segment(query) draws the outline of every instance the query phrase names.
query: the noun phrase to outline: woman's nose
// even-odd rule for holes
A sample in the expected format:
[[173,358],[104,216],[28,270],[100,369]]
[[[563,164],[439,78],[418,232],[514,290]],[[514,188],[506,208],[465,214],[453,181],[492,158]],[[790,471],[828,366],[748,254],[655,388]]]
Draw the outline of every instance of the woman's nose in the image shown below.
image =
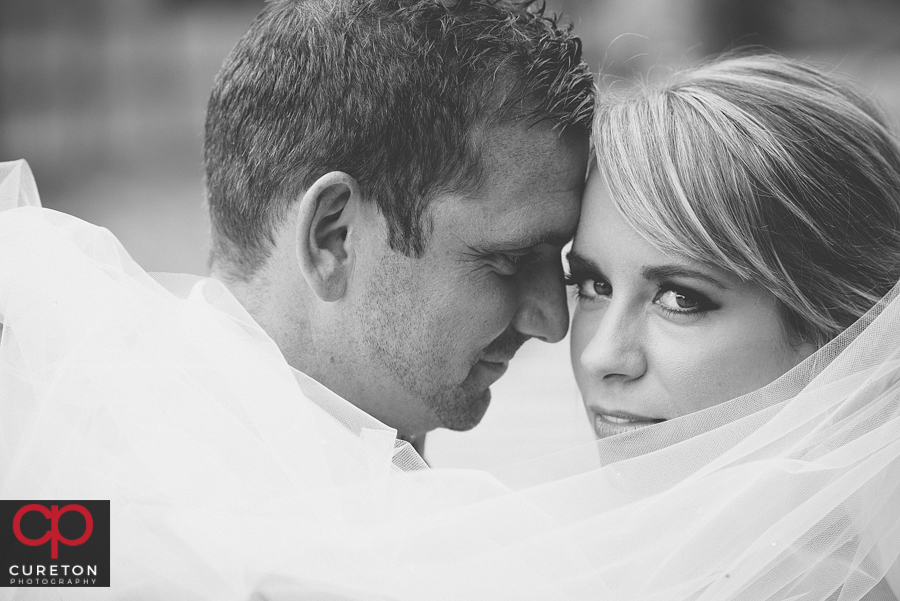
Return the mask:
[[581,353],[579,360],[584,371],[594,379],[609,382],[627,382],[640,378],[646,372],[647,362],[644,350],[644,331],[642,315],[636,314],[612,300],[596,321],[596,329]]

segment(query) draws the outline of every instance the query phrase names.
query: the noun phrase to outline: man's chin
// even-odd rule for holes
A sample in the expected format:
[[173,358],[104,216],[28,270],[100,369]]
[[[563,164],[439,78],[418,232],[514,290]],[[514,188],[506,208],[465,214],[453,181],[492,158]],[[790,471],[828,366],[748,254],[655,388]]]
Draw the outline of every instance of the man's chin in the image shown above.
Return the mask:
[[454,431],[466,431],[470,430],[479,424],[486,413],[491,401],[491,390],[487,388],[479,393],[455,396],[452,400],[448,399],[438,405],[435,409],[441,421],[441,426]]

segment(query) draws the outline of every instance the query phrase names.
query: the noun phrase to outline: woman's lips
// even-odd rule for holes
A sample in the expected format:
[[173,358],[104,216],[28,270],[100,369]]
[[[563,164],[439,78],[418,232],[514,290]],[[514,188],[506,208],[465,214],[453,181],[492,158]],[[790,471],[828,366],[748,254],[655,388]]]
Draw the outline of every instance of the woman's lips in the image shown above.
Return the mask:
[[665,421],[664,419],[653,418],[622,413],[608,413],[601,410],[592,409],[593,419],[593,427],[598,438],[603,438],[652,425]]

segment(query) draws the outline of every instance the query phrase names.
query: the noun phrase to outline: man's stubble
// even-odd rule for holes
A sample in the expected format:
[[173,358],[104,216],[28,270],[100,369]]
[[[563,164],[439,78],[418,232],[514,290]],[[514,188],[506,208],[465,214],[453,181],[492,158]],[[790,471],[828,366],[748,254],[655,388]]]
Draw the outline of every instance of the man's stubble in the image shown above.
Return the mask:
[[[371,275],[366,301],[360,304],[359,324],[363,331],[361,351],[367,361],[381,369],[405,395],[404,403],[417,403],[431,411],[442,427],[454,430],[468,430],[478,424],[490,404],[490,390],[468,377],[482,350],[471,344],[463,348],[455,348],[449,339],[460,328],[466,331],[473,327],[440,302],[441,294],[427,294],[421,289],[416,267],[408,263],[415,260],[389,250],[378,262]],[[409,411],[422,411],[421,407],[408,407]]]

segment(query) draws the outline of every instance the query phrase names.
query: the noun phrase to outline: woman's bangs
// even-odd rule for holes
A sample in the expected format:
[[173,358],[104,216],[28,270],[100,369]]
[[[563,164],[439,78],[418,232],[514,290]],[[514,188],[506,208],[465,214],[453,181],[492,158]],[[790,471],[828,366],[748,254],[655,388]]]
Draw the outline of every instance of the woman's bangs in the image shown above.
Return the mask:
[[662,252],[721,267],[747,278],[749,272],[743,261],[736,260],[731,241],[742,238],[736,234],[726,207],[737,194],[736,189],[743,187],[743,178],[714,136],[708,124],[688,108],[676,102],[667,93],[647,93],[628,102],[601,109],[597,119],[595,147],[599,168],[609,188],[613,201],[625,220],[643,237]]

